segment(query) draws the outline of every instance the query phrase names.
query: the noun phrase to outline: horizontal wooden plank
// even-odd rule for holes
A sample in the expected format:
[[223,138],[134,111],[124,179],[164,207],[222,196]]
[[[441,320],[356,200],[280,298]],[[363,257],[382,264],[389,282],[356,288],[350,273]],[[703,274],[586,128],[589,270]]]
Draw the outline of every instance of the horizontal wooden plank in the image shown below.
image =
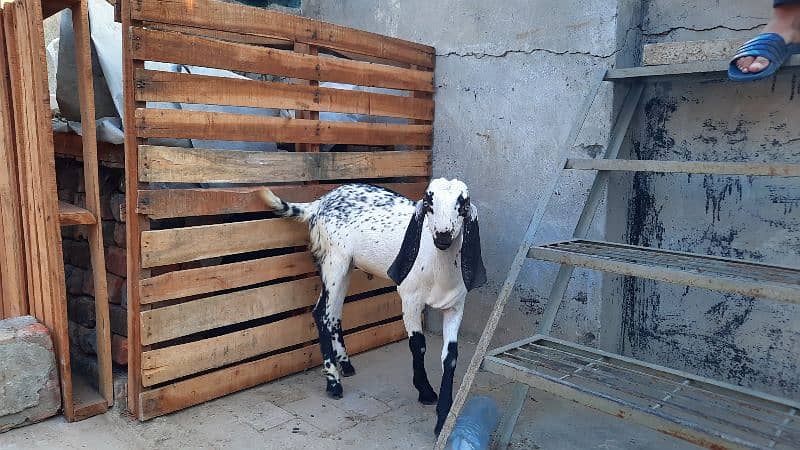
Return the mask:
[[[278,354],[254,361],[226,368],[143,392],[140,397],[141,407],[140,420],[146,420],[191,406],[269,381],[320,365],[322,358],[317,343],[298,349]],[[353,355],[386,344],[406,338],[406,333],[402,319],[345,335],[344,339],[349,354]]]
[[136,131],[139,137],[152,138],[176,138],[260,142],[280,142],[330,144],[382,145],[432,145],[432,125],[411,125],[376,123],[327,121],[199,111],[152,109],[137,109],[136,114]]
[[289,254],[233,263],[170,272],[141,280],[140,285],[140,302],[144,304],[237,288],[278,279],[311,273],[317,271],[310,252],[299,252]]
[[430,92],[434,91],[433,72],[389,66],[325,56],[302,54],[291,51],[230,42],[193,35],[151,29],[133,28],[132,33],[132,58],[138,60],[182,64],[289,77],[307,80],[329,81],[355,85]]
[[61,201],[59,203],[59,222],[61,226],[80,225],[96,224],[96,220],[93,214],[89,211],[81,207]]
[[[263,200],[256,193],[262,187],[242,187],[240,188],[191,189],[173,189],[141,190],[138,194],[137,212],[148,216],[153,219],[195,216],[230,214],[265,211]],[[275,186],[270,187],[278,196],[292,202],[310,202],[342,184],[327,184]],[[421,198],[427,186],[427,182],[411,182],[407,183],[376,183],[376,185],[384,187],[412,199]]]
[[[143,352],[142,357],[143,386],[150,386],[206,370],[212,369],[283,348],[314,340],[318,337],[316,327],[310,312],[265,325],[194,342]],[[401,315],[402,311],[400,298],[396,292],[344,304],[342,323],[343,330],[347,330]]]
[[171,72],[153,71],[139,69],[136,73],[136,101],[151,101],[240,106],[245,107],[320,111],[429,120],[433,120],[433,100],[427,99],[350,90],[327,88],[309,85],[227,78]]
[[800,164],[782,163],[721,162],[711,161],[668,161],[646,160],[568,159],[564,169],[612,171],[618,171],[678,173],[717,174],[729,175],[760,176],[800,177]]
[[[71,133],[53,133],[54,147],[56,157],[83,160],[83,145],[81,135]],[[97,155],[98,161],[101,166],[116,168],[124,168],[124,146],[120,144],[114,144],[97,141]]]
[[[148,310],[141,313],[141,337],[142,345],[148,345],[224,326],[264,317],[296,309],[315,305],[320,293],[322,284],[320,278],[316,276],[277,284],[208,297],[170,306]],[[392,286],[392,281],[371,276],[361,271],[354,271],[351,277],[348,295],[353,295]]]
[[140,146],[140,180],[147,182],[222,183],[268,183],[325,180],[377,178],[417,176],[426,177],[430,175],[431,151],[340,152],[321,153],[311,152],[259,152],[148,146]]
[[[207,37],[220,40],[264,46],[287,50],[294,50],[294,42],[286,39],[281,39],[251,34],[246,34],[227,31],[161,23],[145,21],[141,25],[146,28],[167,31],[177,32]],[[409,68],[411,65],[408,63],[367,55],[347,51],[316,47],[318,48],[318,54],[325,54],[343,58],[399,67]]]
[[133,19],[210,29],[219,29],[231,32],[256,35],[315,45],[321,47],[362,54],[433,68],[435,61],[435,48],[421,44],[318,21],[298,16],[265,9],[236,5],[209,0],[195,0],[188,2],[181,0],[142,0],[132,4]]
[[308,239],[308,230],[305,225],[289,219],[265,219],[259,220],[199,226],[163,230],[145,231],[141,233],[142,268],[148,268],[253,251],[304,245]]

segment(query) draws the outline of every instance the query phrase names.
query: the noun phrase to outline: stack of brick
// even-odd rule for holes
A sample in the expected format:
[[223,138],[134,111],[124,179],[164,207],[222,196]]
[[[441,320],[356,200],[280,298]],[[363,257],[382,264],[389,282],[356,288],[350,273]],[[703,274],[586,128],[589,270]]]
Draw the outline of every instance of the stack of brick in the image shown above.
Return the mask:
[[[127,311],[125,229],[124,206],[125,201],[124,170],[119,168],[100,167],[100,195],[110,314],[110,326],[112,334],[112,358],[115,364],[127,365]],[[67,287],[68,309],[72,364],[74,368],[96,379],[97,370],[94,295],[94,283],[86,228],[81,225],[62,228],[65,276]],[[85,203],[82,162],[60,158],[55,162],[59,189],[59,200],[84,207]]]

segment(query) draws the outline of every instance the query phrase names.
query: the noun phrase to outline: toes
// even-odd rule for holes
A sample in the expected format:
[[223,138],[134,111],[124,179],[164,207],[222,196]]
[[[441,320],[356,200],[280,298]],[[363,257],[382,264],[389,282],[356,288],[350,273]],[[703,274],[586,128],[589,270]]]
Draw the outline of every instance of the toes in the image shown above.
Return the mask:
[[757,57],[753,62],[748,68],[748,72],[756,73],[762,71],[767,68],[770,63],[768,59],[761,57]]
[[736,64],[740,71],[747,73],[749,70],[750,65],[754,63],[754,58],[752,57],[742,57],[737,60]]

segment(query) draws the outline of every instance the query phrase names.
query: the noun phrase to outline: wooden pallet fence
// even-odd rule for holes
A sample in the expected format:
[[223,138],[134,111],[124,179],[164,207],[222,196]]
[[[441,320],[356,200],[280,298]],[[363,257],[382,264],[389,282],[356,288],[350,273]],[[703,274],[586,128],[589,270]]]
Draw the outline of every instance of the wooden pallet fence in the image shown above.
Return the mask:
[[[143,421],[318,365],[317,332],[310,312],[322,288],[308,248],[307,226],[271,215],[256,194],[263,185],[290,201],[311,201],[345,182],[371,182],[416,199],[422,195],[431,173],[431,147],[433,139],[435,50],[431,47],[283,13],[210,0],[141,0],[123,2],[121,17],[123,26],[126,142],[125,147],[128,242],[129,408]],[[401,303],[392,282],[355,270],[352,274],[342,322],[349,353],[356,353],[404,338]],[[281,152],[268,152],[170,147],[156,141],[165,138],[278,143]],[[147,108],[147,102],[169,102],[294,110],[293,117],[270,117],[253,114]],[[262,74],[258,79],[236,79],[144,69],[145,60]],[[356,123],[320,119],[323,112],[355,114],[370,118]],[[352,90],[319,86],[327,81],[377,89]],[[345,151],[319,152],[327,144]]]

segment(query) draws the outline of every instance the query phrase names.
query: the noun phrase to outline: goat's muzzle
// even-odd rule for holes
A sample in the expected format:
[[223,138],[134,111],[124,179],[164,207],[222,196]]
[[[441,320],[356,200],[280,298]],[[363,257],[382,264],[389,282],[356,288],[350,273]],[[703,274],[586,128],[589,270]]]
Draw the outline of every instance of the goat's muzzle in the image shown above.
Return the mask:
[[434,243],[436,247],[440,250],[446,250],[451,246],[453,241],[452,237],[452,233],[448,232],[436,232],[434,236]]

